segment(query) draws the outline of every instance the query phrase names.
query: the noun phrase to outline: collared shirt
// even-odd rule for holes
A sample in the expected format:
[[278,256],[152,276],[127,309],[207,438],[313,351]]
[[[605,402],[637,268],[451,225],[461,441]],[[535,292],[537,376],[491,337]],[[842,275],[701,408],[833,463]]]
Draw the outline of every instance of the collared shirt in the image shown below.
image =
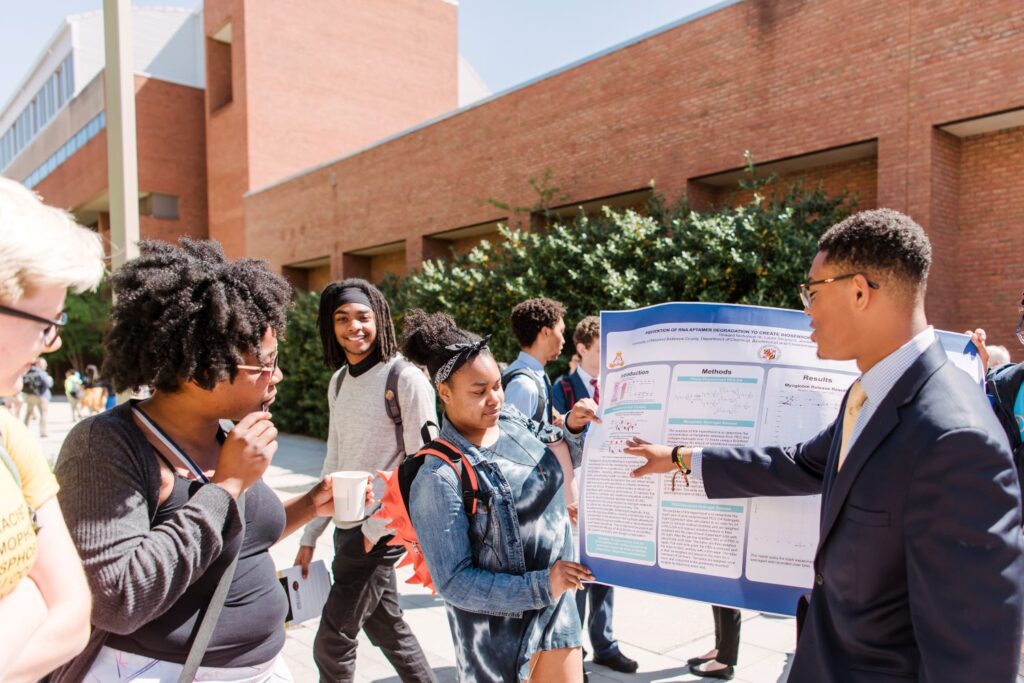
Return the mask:
[[[510,381],[505,389],[505,402],[514,406],[523,414],[530,417],[536,414],[538,403],[541,398],[538,392],[538,385],[546,387],[550,384],[541,362],[525,351],[521,351],[515,361],[509,365],[506,374],[520,368],[525,368],[537,378],[537,382],[525,377],[517,376]],[[546,402],[550,399],[546,396],[542,399]]]
[[577,365],[576,371],[579,377],[586,389],[590,398],[594,398],[594,393],[595,385],[591,383],[595,378],[584,370],[581,365]]
[[[935,342],[936,337],[933,326],[928,327],[877,363],[859,378],[867,398],[858,416],[849,440],[846,453],[850,452],[853,446],[874,413],[896,383],[919,357]],[[701,466],[702,460],[701,449],[695,449],[691,461],[692,477],[701,477]]]

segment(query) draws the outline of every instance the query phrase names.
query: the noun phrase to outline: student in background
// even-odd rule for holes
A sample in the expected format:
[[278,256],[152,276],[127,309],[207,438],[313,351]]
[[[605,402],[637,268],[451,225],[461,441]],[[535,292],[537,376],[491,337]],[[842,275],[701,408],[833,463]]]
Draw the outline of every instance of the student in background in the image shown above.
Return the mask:
[[521,348],[519,355],[502,375],[502,386],[505,392],[505,401],[516,408],[527,417],[540,422],[559,423],[560,417],[553,413],[551,401],[551,383],[544,370],[545,364],[559,358],[564,342],[564,307],[560,302],[546,298],[536,298],[524,301],[514,307],[511,316],[511,328]]
[[[329,284],[321,295],[317,322],[326,364],[335,371],[328,385],[329,436],[322,474],[345,470],[394,470],[406,453],[414,453],[423,445],[422,428],[427,421],[436,423],[435,394],[424,372],[398,354],[398,346],[388,304],[380,290],[365,280],[355,278]],[[405,620],[400,606],[394,567],[404,549],[388,545],[393,536],[385,527],[390,521],[372,517],[376,510],[367,510],[367,518],[334,527],[333,583],[314,642],[313,656],[323,681],[342,683],[355,679],[357,636],[362,629],[373,644],[381,649],[405,683],[428,683],[436,680],[421,647]],[[307,571],[318,538],[331,522],[325,518],[312,521],[304,531],[295,563]],[[389,409],[398,409],[399,423],[389,416]],[[378,497],[383,494],[383,484],[375,477]],[[397,404],[386,397],[390,390],[397,394]]]
[[72,416],[72,421],[77,422],[81,417],[80,408],[79,404],[83,390],[82,380],[74,369],[69,369],[65,372],[64,391],[70,405]]
[[25,405],[24,425],[28,426],[34,413],[38,413],[40,423],[39,428],[41,437],[47,437],[47,424],[46,420],[49,404],[52,397],[53,378],[47,372],[47,362],[42,358],[38,358],[25,374],[22,381],[23,386],[22,393]]

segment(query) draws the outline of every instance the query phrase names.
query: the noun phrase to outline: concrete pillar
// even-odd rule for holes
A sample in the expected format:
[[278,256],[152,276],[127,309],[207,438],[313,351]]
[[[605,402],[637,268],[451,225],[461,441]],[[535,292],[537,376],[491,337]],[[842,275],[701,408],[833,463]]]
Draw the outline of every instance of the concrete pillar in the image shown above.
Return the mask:
[[104,0],[106,118],[108,158],[108,180],[113,268],[117,268],[138,254],[139,227],[134,72],[131,32],[132,26],[132,12],[130,0]]

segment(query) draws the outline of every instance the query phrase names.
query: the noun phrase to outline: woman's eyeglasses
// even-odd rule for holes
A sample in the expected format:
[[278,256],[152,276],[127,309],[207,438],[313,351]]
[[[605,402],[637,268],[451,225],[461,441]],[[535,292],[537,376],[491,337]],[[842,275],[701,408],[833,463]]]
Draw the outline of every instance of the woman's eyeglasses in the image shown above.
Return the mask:
[[261,374],[267,373],[270,377],[275,373],[279,365],[279,357],[275,356],[273,363],[267,366],[245,365],[237,365],[236,367],[240,370],[244,370]]
[[67,325],[68,319],[66,312],[61,312],[59,319],[50,319],[29,313],[10,307],[0,305],[0,314],[3,314],[27,320],[41,324],[45,326],[42,332],[45,346],[50,346],[55,343],[63,328]]

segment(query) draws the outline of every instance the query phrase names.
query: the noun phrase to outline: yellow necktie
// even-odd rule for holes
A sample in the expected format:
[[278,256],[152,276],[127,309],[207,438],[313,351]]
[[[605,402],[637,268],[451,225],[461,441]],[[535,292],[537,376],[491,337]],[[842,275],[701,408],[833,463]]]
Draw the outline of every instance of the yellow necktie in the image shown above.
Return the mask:
[[866,400],[867,396],[863,389],[860,379],[857,379],[851,387],[844,412],[842,431],[842,438],[838,464],[838,468],[841,468],[846,457],[849,445],[849,441],[859,414]]

